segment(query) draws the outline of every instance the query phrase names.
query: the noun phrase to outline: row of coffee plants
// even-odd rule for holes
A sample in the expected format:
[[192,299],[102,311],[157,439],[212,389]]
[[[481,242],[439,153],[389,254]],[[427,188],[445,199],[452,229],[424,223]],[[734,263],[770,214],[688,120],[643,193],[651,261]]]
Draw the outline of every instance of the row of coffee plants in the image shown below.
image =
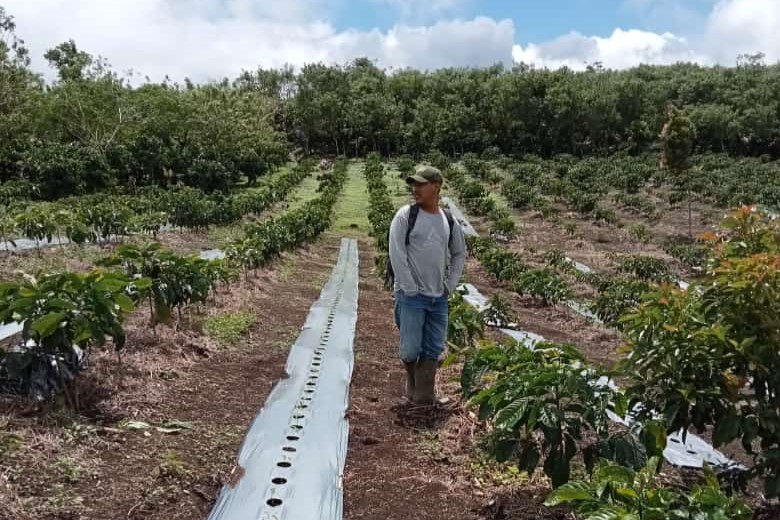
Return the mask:
[[149,305],[151,325],[171,322],[174,309],[178,312],[179,317],[186,306],[206,303],[211,294],[216,291],[219,283],[227,283],[235,279],[235,270],[224,260],[206,260],[194,255],[183,256],[163,248],[158,242],[145,246],[125,245],[118,247],[115,253],[99,261],[99,265],[107,267],[119,267],[129,279],[141,277],[151,281],[151,286],[141,296]]
[[[611,187],[604,182],[609,175],[594,178],[575,168],[578,164],[584,171],[590,159],[572,165],[567,162],[552,164],[536,161],[532,158],[525,162],[511,165],[501,185],[501,192],[514,209],[534,209],[540,211],[545,218],[555,219],[558,213],[552,202],[559,202],[565,204],[572,210],[591,217],[596,221],[616,225],[620,224],[614,211],[601,205],[600,200]],[[614,166],[607,169],[613,170]],[[641,179],[642,175],[637,174]]]
[[283,252],[294,248],[317,237],[329,227],[333,218],[333,209],[347,178],[347,159],[338,159],[331,170],[320,173],[318,191],[319,197],[299,208],[287,212],[280,217],[272,217],[258,223],[244,225],[244,236],[231,243],[226,251],[227,258],[230,264],[248,271],[256,269],[263,266]]
[[507,284],[512,290],[521,295],[528,295],[546,305],[554,305],[569,298],[572,294],[565,280],[553,268],[530,268],[517,253],[512,252],[500,246],[494,239],[486,237],[467,237],[470,254],[474,255],[486,270],[500,282]]
[[148,303],[151,325],[171,322],[175,310],[179,315],[186,306],[204,304],[220,284],[235,280],[238,268],[250,269],[264,265],[277,255],[321,234],[331,221],[333,207],[346,178],[346,163],[340,162],[333,171],[322,174],[320,181],[320,196],[306,206],[261,223],[246,226],[246,237],[235,242],[225,260],[204,260],[194,256],[180,256],[155,244],[143,247],[122,246],[113,254],[98,262],[102,266],[87,274],[69,273],[48,274],[37,277],[24,275],[16,282],[0,284],[0,323],[23,323],[21,343],[6,350],[0,349],[0,386],[3,390],[28,394],[42,400],[62,391],[72,401],[70,389],[78,373],[85,368],[90,349],[105,345],[110,337],[117,354],[124,348],[126,337],[122,322],[139,304]]
[[[390,278],[386,276],[388,272],[389,230],[395,212],[384,177],[385,170],[380,157],[376,154],[371,154],[367,157],[364,169],[364,174],[367,184],[369,196],[369,212],[368,216],[370,227],[370,234],[374,239],[377,252],[375,259],[375,266],[378,273],[385,277],[385,285],[390,289]],[[402,165],[405,172],[409,172],[410,164]],[[413,163],[410,168],[413,172]]]
[[[554,305],[569,298],[570,290],[564,279],[553,269],[545,268],[537,269],[528,267],[517,254],[504,249],[492,238],[468,237],[469,250],[498,281],[506,283],[518,294],[531,296],[546,305]],[[491,220],[491,234],[504,238],[515,234],[515,224],[507,210],[496,205],[495,200],[480,182],[469,179],[465,173],[452,168],[446,171],[448,183],[454,188],[467,210],[479,216],[484,216]]]
[[516,232],[516,226],[507,209],[499,206],[488,190],[479,182],[469,177],[475,174],[469,170],[468,174],[455,167],[446,169],[444,174],[450,186],[452,186],[458,195],[458,198],[469,212],[477,216],[486,217],[491,221],[490,235],[498,236],[508,239],[513,237]]
[[165,226],[194,230],[237,222],[245,215],[261,213],[285,198],[288,192],[310,174],[314,164],[310,161],[305,161],[284,172],[274,175],[256,187],[243,190],[230,195],[208,195],[197,189],[188,187],[178,187],[166,190],[161,188],[142,188],[133,194],[125,195],[100,194],[69,198],[54,202],[23,203],[18,199],[0,209],[0,239],[13,243],[14,237],[22,237],[39,243],[65,239],[77,244],[93,241],[107,240],[137,232],[155,235]]

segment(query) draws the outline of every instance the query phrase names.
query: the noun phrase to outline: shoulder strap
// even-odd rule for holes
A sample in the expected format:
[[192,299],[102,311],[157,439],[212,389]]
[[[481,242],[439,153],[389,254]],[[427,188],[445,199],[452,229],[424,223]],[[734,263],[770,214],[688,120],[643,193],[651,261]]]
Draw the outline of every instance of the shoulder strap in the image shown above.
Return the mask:
[[411,204],[409,211],[407,228],[405,238],[405,245],[408,246],[410,242],[410,236],[413,229],[416,223],[420,208],[418,204]]
[[451,245],[452,241],[454,227],[456,223],[454,218],[452,214],[448,209],[442,208],[448,223],[450,232],[449,234],[448,245]]

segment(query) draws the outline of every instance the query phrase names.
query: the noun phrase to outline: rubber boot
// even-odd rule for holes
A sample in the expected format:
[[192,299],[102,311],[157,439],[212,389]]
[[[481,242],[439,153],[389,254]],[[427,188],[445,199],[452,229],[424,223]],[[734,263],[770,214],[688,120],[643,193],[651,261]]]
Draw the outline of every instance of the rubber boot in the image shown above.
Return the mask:
[[416,362],[408,362],[404,361],[403,363],[406,371],[405,396],[408,400],[412,402],[416,400],[416,382],[415,378],[416,374]]
[[421,360],[417,363],[415,372],[416,390],[416,397],[415,402],[418,404],[432,405],[436,403],[435,383],[437,367],[438,364],[436,360],[429,360]]

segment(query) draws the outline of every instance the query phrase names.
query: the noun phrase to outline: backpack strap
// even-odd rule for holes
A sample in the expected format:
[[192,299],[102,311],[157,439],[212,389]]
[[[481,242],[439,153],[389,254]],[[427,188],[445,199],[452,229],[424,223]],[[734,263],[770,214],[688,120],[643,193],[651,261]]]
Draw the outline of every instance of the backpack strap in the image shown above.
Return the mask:
[[413,229],[416,223],[420,208],[418,204],[411,204],[409,211],[407,228],[405,238],[405,244],[407,247],[410,243],[410,236]]
[[[410,236],[416,222],[421,207],[417,204],[411,204],[409,211],[407,228],[405,238],[405,245],[408,246],[410,242]],[[448,246],[452,246],[453,230],[456,223],[454,217],[449,209],[441,208],[446,218],[449,228]]]
[[448,223],[449,227],[449,231],[448,247],[451,247],[454,227],[456,223],[454,218],[452,214],[448,209],[442,208]]

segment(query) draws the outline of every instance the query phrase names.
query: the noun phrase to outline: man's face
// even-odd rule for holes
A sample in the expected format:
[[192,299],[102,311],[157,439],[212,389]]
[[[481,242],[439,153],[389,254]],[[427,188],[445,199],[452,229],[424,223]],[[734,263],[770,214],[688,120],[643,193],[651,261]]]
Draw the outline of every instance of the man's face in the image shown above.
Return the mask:
[[415,182],[413,185],[413,192],[416,204],[427,204],[431,203],[437,199],[439,194],[440,186],[438,183],[431,182],[423,183]]

